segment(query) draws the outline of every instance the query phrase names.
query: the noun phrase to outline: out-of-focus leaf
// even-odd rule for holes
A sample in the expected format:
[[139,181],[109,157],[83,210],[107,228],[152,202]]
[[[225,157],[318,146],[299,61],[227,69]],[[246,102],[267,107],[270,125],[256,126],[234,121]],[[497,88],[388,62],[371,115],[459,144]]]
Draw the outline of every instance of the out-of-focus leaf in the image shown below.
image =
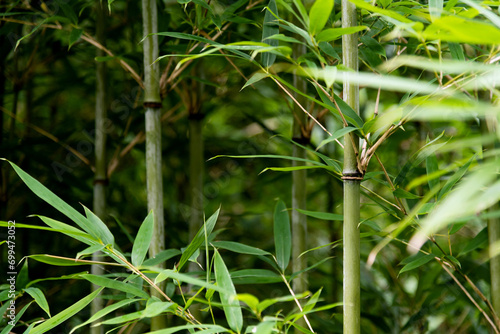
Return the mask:
[[415,269],[425,264],[434,259],[435,256],[433,254],[430,254],[426,255],[420,256],[416,256],[413,260],[409,262],[400,270],[399,274]]
[[149,248],[153,234],[154,226],[154,215],[152,210],[145,219],[141,225],[138,232],[134,242],[131,254],[131,261],[134,266],[138,267],[142,265],[149,249]]
[[486,226],[485,228],[478,233],[472,240],[468,241],[463,250],[461,251],[460,255],[463,255],[468,253],[481,247],[487,243],[488,241],[488,230]]
[[226,318],[230,328],[239,333],[240,333],[243,326],[243,319],[241,307],[237,298],[236,297],[236,291],[230,275],[224,262],[218,251],[215,249],[214,260],[214,265],[216,281],[218,286],[229,292],[220,292],[220,296]]
[[[173,327],[166,329],[159,330],[152,332],[148,332],[144,334],[169,334],[176,333],[181,331],[199,329],[204,328],[203,333],[205,334],[226,333],[230,333],[231,331],[223,327],[218,325],[204,324],[201,324],[197,325],[185,325]],[[201,333],[201,331],[197,331],[197,333]]]
[[340,38],[344,35],[352,34],[368,29],[368,27],[364,26],[354,26],[356,27],[338,28],[332,28],[326,29],[322,31],[317,35],[316,40],[319,42],[330,42]]
[[432,19],[439,19],[443,10],[443,0],[429,0],[429,12]]
[[437,198],[439,200],[446,196],[453,186],[462,178],[469,168],[472,162],[475,158],[475,156],[474,156],[470,158],[468,162],[459,168],[456,173],[453,174],[447,181],[443,187],[438,194]]
[[[272,36],[279,34],[279,28],[276,17],[278,13],[277,5],[275,0],[270,0],[265,14],[262,33],[262,41],[265,42],[274,47],[277,47],[279,44],[279,40],[268,38]],[[274,62],[276,58],[275,54],[268,52],[264,52],[262,55],[262,62],[265,67],[270,67]]]
[[275,207],[274,216],[274,236],[276,253],[276,257],[278,265],[283,272],[288,266],[290,258],[292,245],[291,240],[290,221],[288,213],[286,209],[285,203],[281,200],[279,200]]
[[324,26],[325,26],[332,11],[334,4],[334,0],[315,0],[310,10],[309,15],[309,32],[313,35],[323,30]]
[[154,266],[160,263],[162,263],[178,255],[182,254],[180,250],[176,249],[168,249],[159,253],[153,258],[148,259],[141,264],[144,266]]
[[398,197],[399,198],[414,199],[418,199],[421,197],[405,190],[400,188],[398,188],[394,191],[393,192],[394,196]]
[[437,40],[460,43],[497,45],[500,38],[500,29],[488,23],[475,20],[472,20],[457,16],[444,16],[436,20],[423,31],[423,37],[429,40]]
[[319,219],[323,220],[342,221],[343,221],[343,215],[330,213],[321,212],[304,210],[300,209],[294,209],[297,211],[308,216]]

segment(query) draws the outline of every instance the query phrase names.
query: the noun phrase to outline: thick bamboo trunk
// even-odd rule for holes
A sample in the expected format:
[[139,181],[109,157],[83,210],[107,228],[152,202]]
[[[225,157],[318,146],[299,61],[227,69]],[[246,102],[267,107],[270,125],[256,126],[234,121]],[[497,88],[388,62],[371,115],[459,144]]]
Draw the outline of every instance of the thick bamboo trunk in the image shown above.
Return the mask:
[[[344,333],[355,334],[360,334],[360,242],[358,225],[360,220],[360,184],[362,175],[357,167],[357,159],[354,147],[351,143],[350,133],[345,136],[344,144],[344,168],[343,172],[344,180],[344,230],[343,234],[344,248],[344,291],[343,295],[344,303]],[[358,59],[357,34],[343,35],[342,45],[344,65],[356,71],[358,70]],[[344,100],[359,114],[359,86],[344,81],[343,94]],[[342,27],[346,28],[357,25],[356,18],[356,8],[352,3],[347,0],[342,0]],[[358,140],[356,137],[354,145],[358,147]]]
[[[158,39],[157,35],[147,36],[157,32],[157,8],[156,1],[152,0],[142,0],[143,35],[148,37],[143,41],[144,67],[144,79],[145,95],[144,99],[146,130],[146,160],[148,211],[153,211],[154,215],[154,229],[153,238],[150,245],[149,254],[151,258],[166,248],[165,247],[164,216],[163,203],[163,191],[161,145],[161,122],[160,118],[161,108],[161,103],[159,83],[159,71],[158,64],[153,64],[158,56]],[[160,316],[151,319],[151,330],[159,330],[166,327],[165,317]],[[159,297],[157,291],[152,289],[151,294]]]
[[[106,138],[105,125],[107,104],[106,103],[107,98],[106,79],[106,62],[96,62],[96,84],[95,119],[95,168],[93,202],[93,212],[103,220],[105,216],[106,206],[105,188],[107,183],[106,164]],[[107,2],[99,2],[95,4],[97,16],[96,21],[96,38],[99,43],[105,45],[105,17],[107,13]],[[95,298],[91,304],[91,314],[95,314],[104,307],[102,298]],[[91,273],[99,276],[104,274],[103,268],[98,265],[91,265]],[[91,327],[90,334],[103,334],[103,328],[101,327]],[[100,261],[99,254],[95,253],[91,258],[95,261]],[[97,57],[104,56],[104,52],[97,48]],[[93,291],[100,287],[96,285],[91,286]]]

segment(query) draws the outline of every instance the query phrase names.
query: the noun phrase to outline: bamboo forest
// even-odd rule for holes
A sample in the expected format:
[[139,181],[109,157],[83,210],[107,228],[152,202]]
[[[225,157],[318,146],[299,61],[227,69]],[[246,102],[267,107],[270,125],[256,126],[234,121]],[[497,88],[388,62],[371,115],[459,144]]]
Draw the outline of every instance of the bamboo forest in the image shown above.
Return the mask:
[[0,5],[0,334],[258,333],[262,334],[459,333],[500,334],[500,31],[500,0],[5,0]]

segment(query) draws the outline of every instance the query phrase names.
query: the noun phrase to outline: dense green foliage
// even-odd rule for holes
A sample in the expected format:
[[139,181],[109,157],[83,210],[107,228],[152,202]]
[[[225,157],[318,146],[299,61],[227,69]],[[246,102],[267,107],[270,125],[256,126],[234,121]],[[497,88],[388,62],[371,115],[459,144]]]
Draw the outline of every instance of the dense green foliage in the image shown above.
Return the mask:
[[[491,237],[499,234],[498,125],[499,116],[500,3],[493,1],[349,1],[357,7],[358,27],[342,28],[340,1],[207,1],[157,1],[162,132],[162,163],[166,250],[153,259],[146,254],[154,232],[154,212],[147,212],[143,67],[142,9],[138,1],[108,1],[104,46],[95,41],[96,20],[94,0],[42,2],[14,1],[0,5],[0,158],[1,177],[0,196],[0,246],[3,265],[9,261],[9,221],[16,222],[15,251],[17,277],[13,299],[9,282],[0,282],[0,313],[4,315],[12,299],[16,304],[16,333],[88,332],[90,322],[119,333],[147,333],[153,317],[167,314],[168,328],[157,332],[256,333],[342,333],[342,323],[342,193],[343,147],[348,144],[355,152],[357,173],[362,176],[359,232],[361,237],[361,333],[483,333],[500,332],[500,291],[494,292],[500,277],[489,265],[500,258],[500,242]],[[90,209],[94,179],[96,62],[107,64],[107,215],[98,218]],[[294,255],[290,224],[292,171],[307,170],[307,209],[299,211],[308,217],[307,252],[309,291],[295,294],[291,283],[301,272],[293,272]],[[190,120],[203,118],[203,194],[194,194],[189,179]],[[359,73],[352,73],[342,62],[341,37],[347,35],[358,36]],[[201,196],[205,218],[189,239],[189,220],[200,208],[192,207],[192,196]],[[360,116],[344,100],[343,83],[360,86],[359,101]],[[101,250],[104,275],[89,275],[92,253]],[[300,143],[292,129],[294,108],[308,114],[300,124]],[[104,310],[90,315],[89,304],[99,295],[106,301]],[[10,332],[9,317],[0,318],[0,334]],[[306,150],[306,159],[294,157],[294,146]],[[304,78],[305,89],[293,86],[298,76]],[[91,282],[102,288],[91,293]],[[96,59],[96,49],[107,55]],[[291,51],[298,44],[303,54]]]

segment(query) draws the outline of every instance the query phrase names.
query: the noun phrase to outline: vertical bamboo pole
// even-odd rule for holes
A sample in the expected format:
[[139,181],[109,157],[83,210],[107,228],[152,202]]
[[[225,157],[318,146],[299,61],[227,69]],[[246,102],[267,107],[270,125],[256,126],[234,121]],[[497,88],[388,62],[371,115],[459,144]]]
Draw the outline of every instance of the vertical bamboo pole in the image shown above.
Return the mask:
[[[106,208],[105,188],[107,183],[106,160],[106,134],[105,130],[107,89],[106,88],[106,62],[96,62],[96,90],[95,113],[95,168],[93,198],[93,210],[96,215],[102,219],[104,219]],[[96,40],[103,45],[105,45],[105,17],[107,13],[107,2],[96,2]],[[103,308],[103,298],[95,298],[91,304],[91,314],[95,314]],[[103,267],[95,264],[91,266],[91,274],[99,276],[104,275]],[[91,334],[103,334],[103,326],[89,328]],[[98,252],[92,255],[92,260],[96,261],[100,260]],[[101,57],[105,55],[102,50],[97,49],[97,57]],[[92,284],[92,290],[95,291],[99,286]]]
[[[344,333],[355,334],[360,334],[360,241],[358,225],[360,220],[360,184],[362,176],[357,167],[357,159],[355,151],[351,141],[350,134],[345,136],[344,157],[344,168],[343,172],[344,180],[344,230],[343,234],[344,246],[344,299]],[[357,34],[351,34],[349,35],[343,35],[342,44],[343,61],[344,65],[356,71],[358,70],[358,59]],[[359,86],[344,81],[343,92],[344,99],[349,106],[359,114]],[[342,0],[342,28],[357,26],[356,9],[354,4],[347,0]],[[358,147],[358,140],[355,136],[354,145]]]
[[[155,35],[147,36],[150,34],[157,33],[157,6],[155,0],[142,0],[143,33],[146,37],[143,43],[144,67],[144,100],[146,131],[146,163],[147,185],[148,211],[153,211],[154,215],[154,229],[153,238],[150,245],[149,253],[150,257],[154,257],[165,248],[164,216],[163,201],[163,191],[161,145],[161,122],[160,118],[161,108],[161,102],[159,82],[159,67],[157,63],[153,64],[158,57],[159,52],[158,47],[158,37]],[[166,327],[165,317],[160,316],[151,319],[151,330],[159,330]],[[157,291],[152,289],[152,295],[158,295]]]

